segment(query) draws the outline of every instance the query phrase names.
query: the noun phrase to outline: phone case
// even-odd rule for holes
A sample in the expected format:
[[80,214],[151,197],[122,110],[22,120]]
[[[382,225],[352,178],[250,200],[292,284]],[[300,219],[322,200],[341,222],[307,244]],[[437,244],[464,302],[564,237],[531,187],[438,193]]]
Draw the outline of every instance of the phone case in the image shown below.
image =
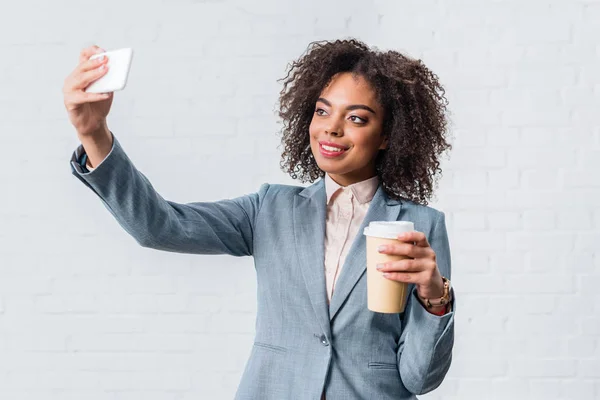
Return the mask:
[[92,82],[84,91],[90,93],[103,93],[116,91],[124,89],[126,85],[132,60],[133,54],[132,48],[121,48],[123,49],[114,50],[96,54],[90,57],[90,60],[105,55],[109,58],[107,64],[109,67],[108,72],[100,78]]

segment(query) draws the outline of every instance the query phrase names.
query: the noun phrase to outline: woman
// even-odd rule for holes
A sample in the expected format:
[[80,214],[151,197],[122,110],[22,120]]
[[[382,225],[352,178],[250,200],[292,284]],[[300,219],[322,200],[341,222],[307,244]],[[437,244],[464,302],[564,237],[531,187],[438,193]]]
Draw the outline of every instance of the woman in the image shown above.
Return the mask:
[[[83,89],[106,72],[98,67],[107,61],[87,61],[99,47],[86,48],[81,54],[79,65],[64,82],[65,105],[82,145],[77,148],[71,159],[72,173],[98,195],[119,223],[142,246],[171,252],[254,256],[257,275],[258,299],[255,341],[235,398],[240,399],[413,399],[438,387],[450,366],[454,331],[453,292],[449,284],[451,261],[444,213],[427,206],[439,166],[439,156],[450,147],[446,140],[446,99],[436,76],[421,63],[393,51],[379,52],[354,39],[311,43],[307,52],[290,66],[280,95],[280,115],[284,122],[282,168],[296,180],[316,182],[307,187],[264,183],[256,193],[214,202],[177,203],[161,198],[144,175],[137,170],[105,122],[114,95],[86,94]],[[398,244],[379,251],[411,258],[380,266],[388,279],[410,283],[409,299],[403,314],[383,314],[366,309],[365,240],[361,230],[372,220],[413,220],[416,230],[398,238]]]

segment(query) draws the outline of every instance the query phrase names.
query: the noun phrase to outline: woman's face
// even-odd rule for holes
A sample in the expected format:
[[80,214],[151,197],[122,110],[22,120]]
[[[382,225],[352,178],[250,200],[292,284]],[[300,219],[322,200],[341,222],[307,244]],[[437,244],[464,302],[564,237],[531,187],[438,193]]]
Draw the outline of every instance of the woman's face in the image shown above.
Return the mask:
[[[385,148],[388,142],[381,137],[383,122],[383,110],[376,98],[375,92],[363,77],[355,77],[350,73],[346,72],[335,75],[328,86],[323,89],[315,106],[315,111],[309,128],[310,142],[312,153],[320,169],[329,174],[331,178],[339,184],[345,186],[368,179],[375,176],[375,159],[379,149]],[[337,148],[327,147],[327,141],[331,145],[336,145],[344,149],[341,153]]]

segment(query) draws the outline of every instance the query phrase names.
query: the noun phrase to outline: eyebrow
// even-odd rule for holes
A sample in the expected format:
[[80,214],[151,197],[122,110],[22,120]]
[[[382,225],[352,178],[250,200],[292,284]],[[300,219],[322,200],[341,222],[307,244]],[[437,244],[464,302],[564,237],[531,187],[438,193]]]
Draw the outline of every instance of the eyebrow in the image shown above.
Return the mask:
[[[349,105],[349,106],[345,108],[350,111],[350,110],[361,109],[368,111],[376,115],[376,112],[371,108],[365,105],[361,104],[356,104],[354,105]],[[332,106],[330,102],[324,98],[318,98],[317,102],[321,102],[325,104],[330,107]]]

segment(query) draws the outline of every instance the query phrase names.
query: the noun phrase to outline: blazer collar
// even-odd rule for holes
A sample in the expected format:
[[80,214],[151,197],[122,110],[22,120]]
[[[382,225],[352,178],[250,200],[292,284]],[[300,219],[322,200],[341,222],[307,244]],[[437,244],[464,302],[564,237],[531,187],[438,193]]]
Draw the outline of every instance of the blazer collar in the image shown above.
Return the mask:
[[[325,179],[323,178],[318,181],[300,191],[298,195],[305,198],[311,198],[315,196],[319,197],[319,192],[321,191],[325,192]],[[373,202],[376,196],[380,190],[382,192],[379,201],[384,201],[386,205],[394,206],[396,205],[400,205],[403,203],[402,201],[389,198],[383,189],[381,183],[379,183],[372,200]]]

